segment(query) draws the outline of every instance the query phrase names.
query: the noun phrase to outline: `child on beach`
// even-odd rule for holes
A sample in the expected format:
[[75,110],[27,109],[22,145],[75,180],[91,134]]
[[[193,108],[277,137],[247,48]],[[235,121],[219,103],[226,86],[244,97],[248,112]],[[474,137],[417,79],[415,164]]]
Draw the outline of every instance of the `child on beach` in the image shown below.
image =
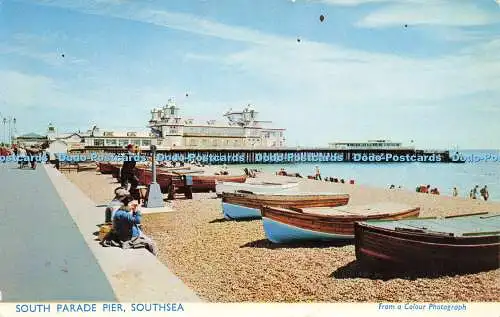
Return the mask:
[[480,186],[476,185],[471,191],[470,197],[473,199],[477,199],[478,187]]
[[317,164],[315,167],[315,179],[318,180],[322,180],[319,167]]

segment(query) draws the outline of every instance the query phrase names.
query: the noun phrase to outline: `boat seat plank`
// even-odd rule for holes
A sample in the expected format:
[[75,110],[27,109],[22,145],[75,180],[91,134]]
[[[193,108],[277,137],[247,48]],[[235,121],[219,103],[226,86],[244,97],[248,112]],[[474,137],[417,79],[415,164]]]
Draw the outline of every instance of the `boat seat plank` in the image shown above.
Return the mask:
[[405,210],[409,210],[415,208],[405,204],[394,203],[388,202],[382,203],[376,203],[364,205],[349,205],[334,207],[321,207],[303,208],[302,210],[307,213],[310,213],[326,215],[367,216],[386,214],[392,214],[401,212]]

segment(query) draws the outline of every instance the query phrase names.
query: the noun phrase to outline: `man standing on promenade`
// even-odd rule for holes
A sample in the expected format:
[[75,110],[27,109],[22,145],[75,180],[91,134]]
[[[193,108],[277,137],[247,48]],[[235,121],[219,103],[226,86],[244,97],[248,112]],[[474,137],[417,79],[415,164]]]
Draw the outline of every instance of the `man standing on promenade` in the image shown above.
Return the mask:
[[128,152],[125,157],[125,160],[122,166],[120,174],[121,176],[121,186],[126,189],[128,189],[128,184],[131,184],[130,190],[129,190],[131,194],[135,199],[139,199],[139,194],[137,188],[138,184],[138,180],[134,173],[136,162],[134,158],[134,145],[130,143],[127,147]]
[[489,193],[486,184],[480,191],[480,193],[484,200],[487,201],[489,197]]

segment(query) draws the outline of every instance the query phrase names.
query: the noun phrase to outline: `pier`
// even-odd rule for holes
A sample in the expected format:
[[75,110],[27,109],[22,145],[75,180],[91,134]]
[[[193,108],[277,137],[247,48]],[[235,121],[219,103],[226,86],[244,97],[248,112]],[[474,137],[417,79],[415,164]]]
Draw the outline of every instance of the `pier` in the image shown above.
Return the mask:
[[[198,161],[211,164],[281,164],[304,163],[461,163],[461,161],[454,161],[449,151],[435,150],[419,150],[410,148],[392,149],[358,149],[354,150],[323,148],[303,148],[299,147],[277,148],[222,148],[185,148],[177,147],[166,150],[158,149],[158,161],[181,161],[185,162]],[[121,147],[85,147],[85,149],[71,151],[71,154],[92,154],[97,155],[107,153],[121,154],[127,151]],[[150,156],[150,150],[142,150],[140,154]]]

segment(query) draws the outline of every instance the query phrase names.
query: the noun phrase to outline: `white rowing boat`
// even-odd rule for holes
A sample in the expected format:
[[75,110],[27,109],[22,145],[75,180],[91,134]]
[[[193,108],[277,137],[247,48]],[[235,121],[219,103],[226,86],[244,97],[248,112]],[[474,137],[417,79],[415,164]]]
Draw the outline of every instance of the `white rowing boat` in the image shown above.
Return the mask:
[[216,185],[216,192],[218,196],[221,196],[223,192],[248,191],[252,192],[265,193],[269,193],[290,192],[297,191],[298,187],[298,182],[281,183],[267,182],[260,182],[245,183],[227,182],[218,182]]

